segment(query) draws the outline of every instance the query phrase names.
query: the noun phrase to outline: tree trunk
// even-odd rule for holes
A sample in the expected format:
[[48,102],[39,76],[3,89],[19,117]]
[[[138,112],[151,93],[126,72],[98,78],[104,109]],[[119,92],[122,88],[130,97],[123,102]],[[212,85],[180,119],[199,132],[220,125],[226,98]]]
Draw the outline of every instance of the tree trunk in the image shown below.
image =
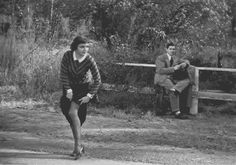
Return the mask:
[[54,2],[54,0],[51,0],[51,9],[50,18],[52,24],[53,14]]
[[231,7],[232,15],[232,25],[231,23],[232,29],[232,36],[236,38],[236,2],[234,2]]
[[135,11],[134,15],[131,16],[130,27],[128,37],[128,41],[132,40],[131,39],[132,34],[135,23],[136,17],[137,17],[137,13]]

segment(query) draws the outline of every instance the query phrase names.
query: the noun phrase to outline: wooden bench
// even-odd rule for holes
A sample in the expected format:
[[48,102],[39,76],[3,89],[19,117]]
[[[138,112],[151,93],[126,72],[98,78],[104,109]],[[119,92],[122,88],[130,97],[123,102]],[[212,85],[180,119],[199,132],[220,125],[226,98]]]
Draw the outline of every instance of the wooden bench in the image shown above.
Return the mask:
[[215,71],[232,72],[236,72],[236,69],[230,68],[221,68],[203,67],[195,67],[195,71],[194,78],[195,85],[193,86],[192,105],[190,111],[191,114],[197,114],[198,112],[198,100],[201,99],[208,99],[217,100],[232,101],[236,101],[236,94],[232,94],[219,92],[213,91],[200,91],[199,88],[199,73],[201,70],[204,71]]
[[[236,101],[236,94],[232,94],[213,91],[199,91],[199,73],[201,70],[204,71],[215,71],[232,72],[236,72],[236,69],[230,68],[222,68],[204,67],[195,67],[194,80],[193,90],[192,101],[192,105],[190,109],[190,113],[194,115],[198,113],[198,103],[199,99],[208,99],[217,100],[232,101]],[[164,91],[159,86],[156,91],[156,100],[155,105],[156,111],[159,111],[161,107],[162,109],[163,107],[163,101]],[[146,67],[150,67],[154,68],[156,67],[155,64],[147,64],[127,63],[117,63],[118,65],[129,66]]]
[[155,88],[155,96],[154,107],[154,111],[156,115],[163,115],[169,112],[170,110],[169,98],[165,89],[165,88],[158,85],[156,85]]

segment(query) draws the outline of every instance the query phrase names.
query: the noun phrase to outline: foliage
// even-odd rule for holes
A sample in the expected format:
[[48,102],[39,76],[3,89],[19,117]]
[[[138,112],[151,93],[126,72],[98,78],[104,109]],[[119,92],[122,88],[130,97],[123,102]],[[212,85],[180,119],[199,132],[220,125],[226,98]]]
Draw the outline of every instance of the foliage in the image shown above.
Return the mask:
[[15,38],[14,36],[9,36],[11,37],[7,38],[4,37],[0,39],[0,50],[1,48],[0,55],[0,69],[2,73],[6,74],[12,71],[15,67],[15,63],[17,62],[18,58],[15,53],[16,53],[15,47],[16,43]]
[[17,57],[17,61],[14,63],[14,67],[11,71],[4,75],[5,80],[2,83],[2,85],[7,85],[9,84],[18,86],[22,91],[25,96],[43,96],[43,94],[57,91],[60,87],[59,79],[60,63],[61,58],[63,49],[61,51],[60,49],[55,52],[43,46],[39,46],[33,43],[16,42],[15,47],[16,52],[14,53]]
[[154,99],[153,95],[150,95],[134,93],[121,92],[107,91],[100,91],[99,95],[100,101],[99,107],[112,106],[113,106],[118,109],[125,110],[125,113],[130,114],[132,114],[137,113],[137,109],[132,108],[135,107],[141,110],[145,113],[149,110],[151,110],[153,109],[153,105]]
[[[135,84],[139,86],[152,86],[154,70],[150,69],[114,66],[114,63],[119,62],[154,63],[157,56],[164,52],[163,46],[170,40],[176,42],[178,49],[177,55],[186,57],[199,66],[213,66],[216,62],[216,56],[219,50],[228,50],[235,46],[235,41],[232,37],[231,32],[231,22],[233,15],[232,7],[235,1],[231,0],[210,0],[206,1],[196,0],[98,0],[43,0],[39,1],[35,0],[16,0],[12,1],[0,0],[0,15],[13,15],[15,20],[0,20],[0,23],[6,21],[13,23],[15,26],[12,36],[6,36],[7,42],[1,42],[1,48],[4,48],[0,55],[2,72],[2,84],[13,83],[17,84],[22,88],[25,93],[42,93],[54,91],[59,88],[58,78],[59,74],[60,60],[63,53],[52,53],[53,49],[60,50],[64,50],[68,46],[75,35],[84,35],[90,37],[94,43],[90,53],[95,57],[99,66],[102,76],[103,81],[115,83]],[[206,80],[211,80],[208,75],[202,75]]]
[[[233,2],[224,0],[223,1],[217,0],[202,1],[196,0],[177,0],[167,1],[161,0],[157,1],[153,0],[101,0],[97,1],[87,0],[44,0],[40,1],[32,0],[26,0],[22,1],[16,0],[15,4],[16,8],[15,15],[20,26],[28,24],[28,28],[33,28],[36,32],[41,31],[42,35],[45,31],[49,34],[48,38],[53,37],[54,32],[58,30],[58,25],[63,18],[70,18],[66,26],[71,30],[75,30],[83,19],[87,20],[90,31],[96,40],[105,41],[110,49],[117,44],[112,42],[112,38],[118,38],[123,44],[128,44],[135,49],[151,49],[152,52],[157,49],[169,39],[175,39],[180,46],[185,46],[184,50],[190,53],[192,48],[204,49],[204,46],[223,47],[230,41],[228,36],[230,29],[230,10],[229,6]],[[11,1],[0,0],[3,5],[9,8],[8,12],[11,11],[12,5]],[[4,10],[3,14],[8,14]]]

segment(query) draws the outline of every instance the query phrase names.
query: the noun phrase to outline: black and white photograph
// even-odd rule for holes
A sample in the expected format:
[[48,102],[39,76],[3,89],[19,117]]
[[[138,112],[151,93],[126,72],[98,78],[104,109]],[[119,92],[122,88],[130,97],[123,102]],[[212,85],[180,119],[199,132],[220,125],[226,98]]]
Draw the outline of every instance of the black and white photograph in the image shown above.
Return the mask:
[[0,165],[236,165],[236,0],[0,0]]

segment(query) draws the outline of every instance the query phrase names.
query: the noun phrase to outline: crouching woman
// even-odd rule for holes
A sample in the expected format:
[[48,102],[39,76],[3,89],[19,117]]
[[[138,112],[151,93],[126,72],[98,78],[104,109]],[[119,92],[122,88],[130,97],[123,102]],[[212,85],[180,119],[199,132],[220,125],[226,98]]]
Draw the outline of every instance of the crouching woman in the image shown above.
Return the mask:
[[[89,44],[87,39],[80,36],[75,38],[70,46],[70,50],[65,53],[62,59],[61,64],[61,71],[60,75],[63,93],[63,94],[60,100],[60,106],[62,111],[70,125],[73,134],[74,142],[74,149],[71,155],[76,159],[78,159],[84,151],[84,147],[81,141],[81,127],[86,119],[87,109],[87,105],[91,99],[95,96],[101,83],[100,74],[96,63],[93,58],[88,52],[89,48]],[[91,71],[93,80],[93,84],[90,86],[87,76],[89,70]]]

